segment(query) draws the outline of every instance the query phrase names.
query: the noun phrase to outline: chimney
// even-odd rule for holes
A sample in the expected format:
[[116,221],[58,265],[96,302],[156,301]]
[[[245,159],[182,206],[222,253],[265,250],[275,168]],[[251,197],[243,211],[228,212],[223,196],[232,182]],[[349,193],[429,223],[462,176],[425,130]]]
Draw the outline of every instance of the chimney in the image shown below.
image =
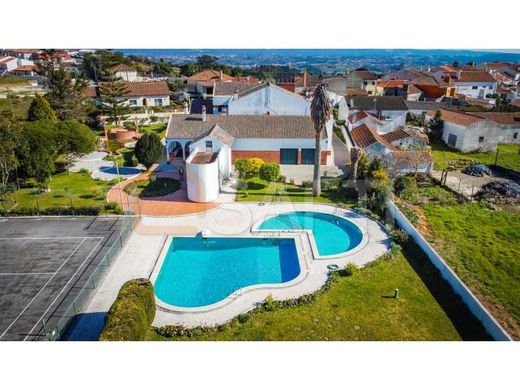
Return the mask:
[[186,102],[184,102],[184,112],[185,114],[189,114],[189,104]]
[[205,106],[202,106],[201,113],[202,111],[202,121],[205,122],[207,121],[206,108]]
[[307,73],[306,69],[304,69],[303,76],[303,87],[306,88],[307,84]]
[[220,71],[220,79],[222,82],[223,78],[223,73],[221,69]]
[[233,96],[233,100],[237,100],[238,98],[239,93],[238,90],[235,90]]
[[352,109],[354,105],[354,102],[352,98],[350,98],[350,103],[349,104]]
[[430,72],[431,72],[431,68],[432,67],[428,66],[427,71]]
[[457,74],[457,78],[459,81],[461,76],[462,70],[458,69],[460,70],[457,70],[456,76]]

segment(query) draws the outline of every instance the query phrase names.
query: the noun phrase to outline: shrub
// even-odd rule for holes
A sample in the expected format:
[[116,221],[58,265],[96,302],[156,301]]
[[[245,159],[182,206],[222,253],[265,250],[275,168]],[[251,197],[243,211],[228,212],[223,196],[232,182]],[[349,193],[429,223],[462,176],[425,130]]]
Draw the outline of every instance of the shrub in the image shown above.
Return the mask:
[[66,215],[81,215],[90,216],[99,215],[101,211],[101,208],[97,206],[85,206],[83,207],[76,207],[72,208],[68,207],[53,207],[40,209],[40,211],[36,208],[17,208],[9,211],[9,216],[25,216],[46,215],[52,216],[57,215],[57,216]]
[[124,121],[123,123],[123,127],[128,130],[134,130],[136,129],[136,125],[135,122],[131,121]]
[[274,311],[277,307],[278,306],[276,301],[274,299],[270,293],[265,299],[263,303],[263,306],[266,311]]
[[114,211],[115,214],[120,214],[120,215],[124,214],[124,211],[122,207],[116,202],[109,202],[104,206],[106,211]]
[[244,190],[248,189],[248,185],[247,181],[241,180],[240,179],[237,183],[237,190]]
[[282,183],[286,183],[287,181],[287,180],[286,176],[282,175],[281,174],[278,180],[278,181]]
[[246,313],[242,313],[237,316],[237,319],[239,323],[246,323],[250,318],[250,314]]
[[324,190],[331,190],[336,188],[340,185],[341,181],[341,178],[325,178],[321,180],[321,188]]
[[135,341],[144,340],[151,324],[155,316],[155,302],[153,286],[151,282],[147,279],[135,279],[126,282],[121,288],[115,301],[111,307],[106,317],[104,326],[99,337],[99,341]]
[[260,169],[264,162],[262,159],[258,158],[251,158],[250,161],[251,165],[251,169],[250,174],[252,177],[258,176],[259,174]]
[[246,179],[252,177],[251,175],[252,169],[252,163],[250,159],[237,159],[235,162],[234,166],[237,171],[239,175],[239,178],[244,179]]
[[163,150],[163,146],[159,135],[155,133],[146,133],[137,141],[134,152],[137,159],[142,164],[148,169],[155,163],[159,160],[162,154]]
[[350,263],[347,263],[344,269],[344,274],[347,276],[351,276],[357,272],[358,268],[358,266],[354,263],[348,262]]
[[305,188],[312,188],[313,186],[313,181],[311,180],[306,180],[302,181],[302,187]]
[[417,225],[419,221],[419,217],[418,216],[415,212],[413,208],[405,204],[400,204],[400,209],[407,219],[415,226]]
[[400,229],[394,229],[390,231],[390,236],[392,240],[398,244],[404,244],[408,241],[409,237],[407,233],[404,230]]
[[85,168],[81,168],[79,171],[79,173],[85,174],[89,174],[89,170]]
[[260,168],[259,173],[259,177],[263,180],[270,182],[275,182],[279,180],[281,174],[280,167],[278,164],[274,163],[264,163]]

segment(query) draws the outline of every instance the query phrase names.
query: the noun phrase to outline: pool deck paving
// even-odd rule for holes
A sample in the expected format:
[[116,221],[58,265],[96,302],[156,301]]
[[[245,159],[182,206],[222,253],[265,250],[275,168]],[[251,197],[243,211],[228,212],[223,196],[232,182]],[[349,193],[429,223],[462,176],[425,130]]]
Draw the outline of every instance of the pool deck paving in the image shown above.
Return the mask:
[[[134,278],[150,278],[153,282],[159,270],[171,236],[195,236],[204,230],[208,237],[294,237],[300,260],[301,274],[295,280],[279,285],[271,285],[247,287],[233,293],[222,301],[203,310],[174,310],[156,299],[157,311],[153,325],[158,327],[168,325],[182,325],[187,327],[222,324],[260,304],[270,294],[277,300],[293,298],[318,290],[326,282],[328,275],[328,265],[333,264],[343,267],[350,262],[363,266],[385,254],[389,249],[389,238],[380,223],[347,209],[341,209],[332,205],[309,203],[225,203],[219,207],[202,213],[172,217],[143,217],[125,247],[119,255],[117,261],[86,309],[84,314],[107,312],[114,301],[121,286],[127,281]],[[311,235],[306,232],[254,232],[254,226],[265,217],[292,211],[315,211],[333,214],[346,218],[360,228],[364,234],[364,239],[360,245],[347,253],[336,257],[317,259],[311,246],[312,240]],[[79,321],[72,335],[72,339],[93,339],[95,334],[99,334],[103,323],[98,323],[97,328],[90,324]]]

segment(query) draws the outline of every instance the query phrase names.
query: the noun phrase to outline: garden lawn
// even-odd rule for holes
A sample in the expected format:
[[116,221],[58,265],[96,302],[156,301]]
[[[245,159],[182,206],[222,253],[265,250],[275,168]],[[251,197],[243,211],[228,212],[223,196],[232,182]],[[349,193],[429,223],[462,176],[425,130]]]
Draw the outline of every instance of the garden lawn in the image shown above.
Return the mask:
[[[74,207],[79,207],[96,206],[103,207],[106,203],[106,195],[109,189],[115,184],[114,182],[100,181],[92,179],[89,173],[69,173],[65,172],[54,175],[49,183],[51,192],[47,192],[37,193],[37,188],[22,188],[14,193],[13,197],[18,203],[17,208],[37,208],[36,198],[38,197],[40,208],[61,207],[70,207],[70,200],[66,190],[67,187]],[[8,195],[8,200],[12,197]]]
[[165,136],[167,125],[163,123],[159,123],[157,124],[143,125],[139,127],[139,131],[143,133],[154,132],[158,134],[161,138],[165,137]]
[[247,188],[237,190],[235,201],[240,202],[314,202],[340,204],[347,206],[351,206],[355,204],[352,200],[346,199],[343,194],[344,192],[335,188],[328,190],[322,190],[321,197],[312,197],[312,188],[306,188],[299,185],[274,182],[269,183],[256,177],[246,180]]
[[[295,307],[278,309],[271,312],[252,313],[246,322],[241,323],[236,319],[219,329],[200,333],[190,338],[165,338],[151,329],[148,336],[150,340],[317,340],[460,340],[461,336],[446,313],[451,309],[443,309],[400,251],[394,259],[381,259],[350,276],[343,276],[325,292],[317,297],[315,301]],[[391,298],[395,288],[400,288],[400,299]],[[465,313],[457,307],[452,306],[452,312],[460,312],[460,317]],[[453,304],[454,300],[449,297],[444,300],[448,306]]]
[[5,111],[10,111],[12,107],[15,118],[21,120],[27,120],[28,110],[30,105],[34,97],[15,97],[17,98],[5,99],[0,99],[0,114]]
[[472,290],[477,292],[479,296],[502,324],[515,339],[520,339],[520,214],[510,211],[493,211],[479,204],[445,205],[426,204],[421,207],[424,213],[429,228],[427,234],[428,239],[461,278]]
[[135,194],[139,196],[144,198],[149,197],[157,197],[164,196],[177,191],[181,186],[180,182],[177,180],[169,178],[157,178],[151,182],[149,179],[136,181],[131,183],[124,188],[125,192],[132,194],[135,189]]
[[[435,170],[441,170],[447,167],[450,160],[474,160],[475,162],[487,164],[494,164],[496,154],[495,152],[487,153],[463,153],[451,148],[444,144],[439,142],[432,142],[431,144]],[[500,144],[498,147],[498,165],[520,172],[520,145],[506,144]]]

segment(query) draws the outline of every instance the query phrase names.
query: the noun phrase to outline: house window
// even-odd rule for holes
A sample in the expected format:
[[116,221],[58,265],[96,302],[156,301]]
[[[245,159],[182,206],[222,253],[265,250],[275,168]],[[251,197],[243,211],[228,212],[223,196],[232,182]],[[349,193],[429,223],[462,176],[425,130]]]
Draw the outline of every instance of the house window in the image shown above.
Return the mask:
[[472,86],[473,91],[474,90],[478,89],[478,86]]
[[516,131],[513,135],[513,139],[517,139],[518,138],[518,134]]
[[137,104],[137,99],[129,99],[129,105],[132,106],[136,106]]
[[481,143],[484,141],[484,137],[482,136],[481,135],[478,139],[478,142]]
[[493,89],[493,86],[488,86],[488,89]]
[[368,83],[369,82],[365,81],[364,80],[363,85],[367,86],[365,85],[368,85]]
[[368,95],[372,95],[373,92],[371,91],[367,91]]
[[213,147],[212,149],[212,141],[206,141],[206,150],[211,151],[212,151]]
[[163,99],[161,98],[155,98],[154,100],[154,104],[157,106],[162,106],[163,104]]

